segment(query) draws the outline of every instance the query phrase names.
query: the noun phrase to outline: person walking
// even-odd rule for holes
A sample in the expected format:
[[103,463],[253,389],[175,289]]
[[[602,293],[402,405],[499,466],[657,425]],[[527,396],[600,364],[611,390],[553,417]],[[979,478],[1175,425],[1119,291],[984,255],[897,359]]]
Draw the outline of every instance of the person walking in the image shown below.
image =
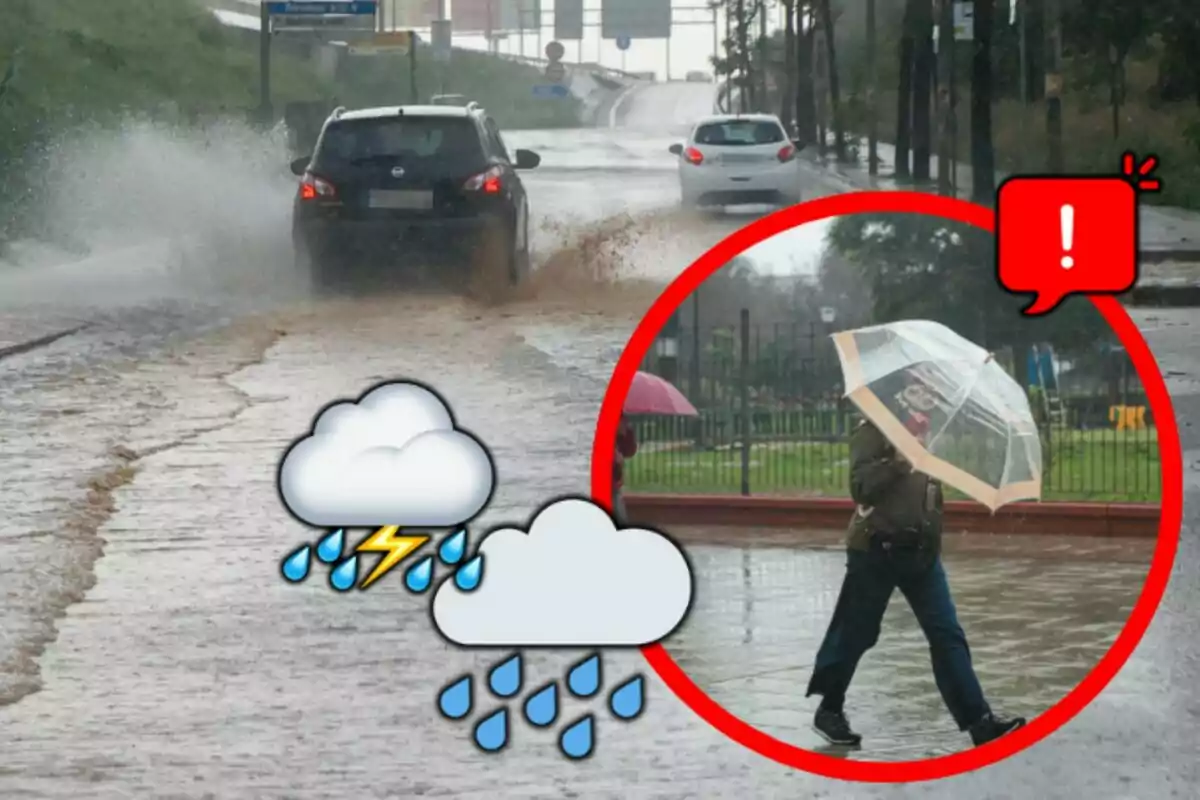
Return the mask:
[[[845,697],[861,657],[877,642],[883,617],[894,590],[898,588],[909,603],[928,641],[936,685],[959,730],[968,732],[976,747],[1024,726],[1026,719],[995,716],[986,700],[974,670],[966,637],[959,622],[941,559],[943,496],[940,482],[914,470],[875,425],[863,421],[852,434],[850,444],[850,492],[856,505],[847,535],[847,569],[829,627],[820,646],[806,695],[823,697],[813,719],[814,730],[831,744],[857,746],[863,737],[852,729],[844,710]],[[921,440],[928,428],[928,418],[910,405],[906,428]]]
[[618,523],[623,524],[627,521],[625,505],[622,491],[625,460],[634,456],[638,449],[638,441],[634,427],[627,417],[622,416],[617,431],[613,464],[613,486],[612,509],[614,518]]

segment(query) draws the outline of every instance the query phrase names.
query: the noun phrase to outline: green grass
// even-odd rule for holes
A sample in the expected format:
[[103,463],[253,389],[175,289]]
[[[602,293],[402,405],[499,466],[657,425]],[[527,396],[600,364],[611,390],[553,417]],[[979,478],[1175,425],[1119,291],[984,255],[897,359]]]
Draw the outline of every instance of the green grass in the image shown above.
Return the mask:
[[[37,154],[58,136],[84,126],[111,126],[132,115],[182,124],[222,116],[246,119],[259,105],[259,76],[257,34],[223,27],[199,0],[1,0],[0,5],[0,76],[14,60],[18,69],[0,102],[0,243],[21,235],[24,223],[35,221],[37,193],[44,166]],[[478,54],[456,51],[451,64],[439,71],[427,57],[418,66],[418,85],[423,99],[441,90],[461,92],[485,103],[504,127],[578,124],[578,102],[574,99],[545,101],[532,97],[532,86],[544,80],[536,68]],[[373,105],[407,102],[410,94],[406,58],[349,58],[335,81],[322,80],[313,64],[277,37],[272,59],[272,102],[278,117],[288,101],[338,99],[345,104]]]
[[[1051,464],[1043,479],[1043,499],[1052,501],[1157,502],[1162,492],[1156,433],[1152,430],[1133,431],[1061,431],[1052,437]],[[749,469],[750,491],[752,495],[848,496],[849,453],[846,442],[791,441],[752,444]],[[676,446],[649,441],[643,442],[641,451],[626,463],[625,483],[627,491],[654,493],[741,493],[741,448],[725,447],[698,451],[685,444]],[[947,498],[958,499],[963,495],[949,489]]]

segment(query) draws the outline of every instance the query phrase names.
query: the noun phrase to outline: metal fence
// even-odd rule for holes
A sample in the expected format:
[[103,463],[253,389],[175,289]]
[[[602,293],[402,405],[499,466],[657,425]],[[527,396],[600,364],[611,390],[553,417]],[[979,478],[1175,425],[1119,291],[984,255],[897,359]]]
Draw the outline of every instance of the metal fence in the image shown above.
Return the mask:
[[[653,493],[727,493],[749,495],[840,496],[848,495],[848,437],[860,416],[842,394],[840,366],[827,329],[821,325],[748,325],[679,330],[675,357],[648,356],[642,369],[672,381],[701,412],[698,418],[644,416],[632,418],[640,441],[639,452],[625,464],[626,491]],[[1157,434],[1145,394],[1125,352],[1117,350],[1090,360],[1087,370],[1077,369],[1058,395],[1061,413],[1042,414],[1039,389],[1031,390],[1031,404],[1043,428],[1044,470],[1043,500],[1154,502],[1161,496]],[[1001,353],[996,356],[1012,370],[1012,354]]]

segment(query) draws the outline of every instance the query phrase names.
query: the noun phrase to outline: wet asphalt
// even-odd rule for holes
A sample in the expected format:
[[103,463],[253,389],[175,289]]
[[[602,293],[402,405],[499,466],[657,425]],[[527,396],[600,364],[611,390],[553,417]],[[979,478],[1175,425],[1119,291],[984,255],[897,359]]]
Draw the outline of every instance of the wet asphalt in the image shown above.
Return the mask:
[[[663,212],[675,200],[671,171],[653,159],[701,104],[696,88],[663,86],[629,100],[623,131],[512,133],[509,145],[541,147],[548,168],[529,182],[537,208],[546,208],[535,242],[546,270],[524,296],[486,303],[436,293],[401,292],[361,299],[309,300],[276,272],[194,268],[219,259],[180,255],[175,243],[154,242],[87,262],[0,278],[3,347],[85,324],[76,334],[0,359],[6,516],[0,523],[0,754],[0,796],[33,798],[486,797],[706,798],[731,797],[1190,797],[1199,771],[1193,754],[1200,730],[1196,505],[1200,368],[1189,311],[1133,311],[1170,383],[1183,440],[1187,513],[1174,575],[1159,615],[1128,666],[1090,707],[1046,741],[987,770],[940,782],[897,787],[837,783],[778,766],[724,739],[649,676],[647,717],[625,729],[603,719],[596,756],[581,765],[564,762],[550,734],[521,729],[500,757],[476,752],[464,727],[441,720],[434,708],[435,689],[455,674],[485,668],[496,656],[453,651],[431,633],[420,602],[392,581],[349,601],[317,581],[295,588],[278,580],[277,560],[311,535],[284,515],[274,493],[274,468],[283,446],[306,429],[316,408],[384,379],[407,376],[429,381],[452,400],[459,420],[491,445],[500,466],[500,491],[480,526],[523,517],[549,495],[587,490],[591,434],[607,374],[656,287],[739,223],[737,219],[678,220]],[[744,557],[738,549],[696,544],[696,558],[718,576]],[[577,654],[546,653],[530,659],[528,684],[557,675]],[[605,665],[613,678],[647,669],[637,654],[613,654]]]

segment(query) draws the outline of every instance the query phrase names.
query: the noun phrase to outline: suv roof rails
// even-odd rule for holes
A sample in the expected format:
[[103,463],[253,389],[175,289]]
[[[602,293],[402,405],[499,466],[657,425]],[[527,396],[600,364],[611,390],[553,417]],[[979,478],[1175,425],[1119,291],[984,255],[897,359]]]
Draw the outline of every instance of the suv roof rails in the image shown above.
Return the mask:
[[330,117],[333,119],[339,119],[346,110],[346,106],[338,106],[331,112]]
[[483,111],[483,106],[476,101],[469,101],[466,106],[467,111]]

